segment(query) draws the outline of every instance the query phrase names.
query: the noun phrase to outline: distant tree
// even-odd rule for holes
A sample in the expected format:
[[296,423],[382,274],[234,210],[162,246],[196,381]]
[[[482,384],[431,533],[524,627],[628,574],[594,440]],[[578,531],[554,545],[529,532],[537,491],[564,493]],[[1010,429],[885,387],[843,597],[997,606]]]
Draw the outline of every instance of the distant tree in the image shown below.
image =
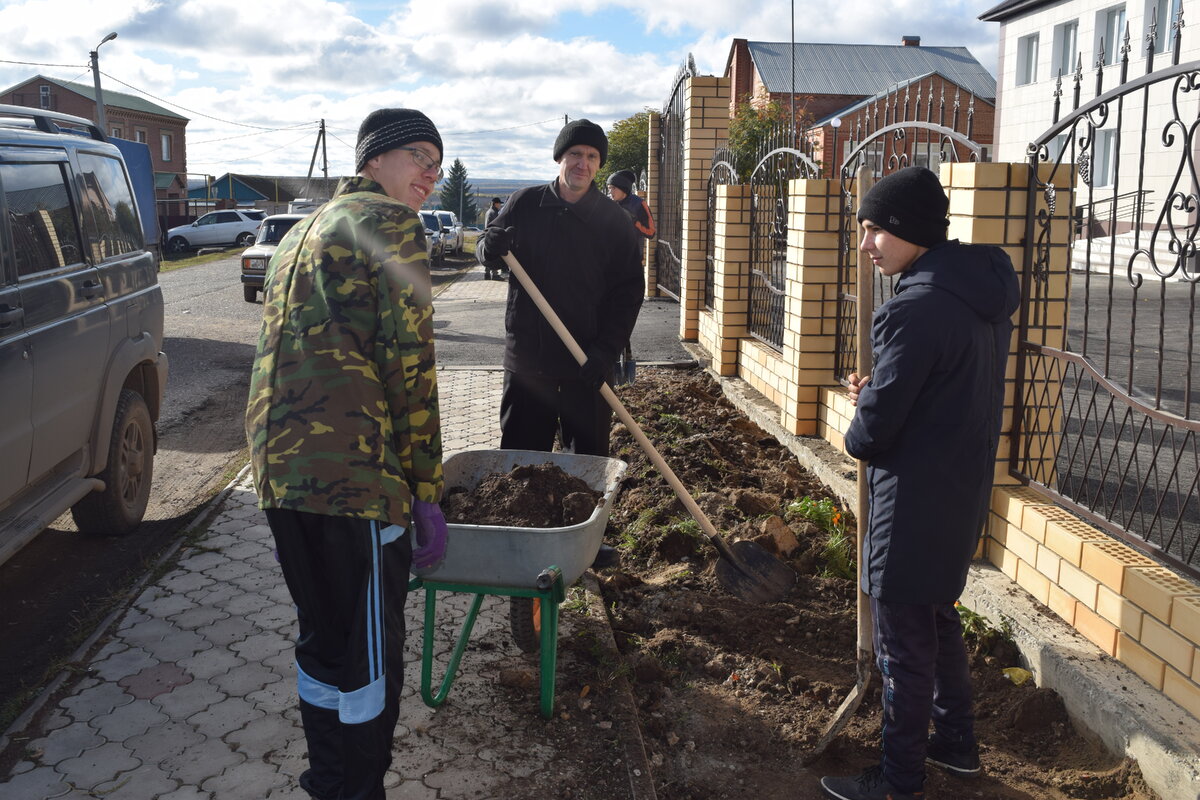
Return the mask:
[[475,200],[475,190],[467,181],[467,171],[461,160],[456,158],[448,171],[440,193],[441,208],[455,212],[464,226],[475,224],[479,216],[479,209]]
[[[747,182],[762,153],[763,147],[790,125],[791,117],[789,109],[779,102],[760,95],[756,100],[740,103],[729,125],[728,144],[735,157],[735,167],[741,179]],[[804,126],[798,118],[797,129],[802,130]]]
[[609,175],[623,169],[631,169],[639,177],[645,172],[648,162],[649,121],[650,113],[648,109],[637,113],[630,117],[616,122],[608,133],[608,156],[605,163],[597,173],[596,181],[598,186],[603,188]]

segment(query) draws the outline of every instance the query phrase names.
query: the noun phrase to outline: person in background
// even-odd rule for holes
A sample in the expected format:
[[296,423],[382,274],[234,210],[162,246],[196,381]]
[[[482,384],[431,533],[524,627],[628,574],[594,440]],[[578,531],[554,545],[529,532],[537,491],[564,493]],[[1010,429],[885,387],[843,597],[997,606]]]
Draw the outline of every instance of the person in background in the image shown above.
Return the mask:
[[923,797],[926,762],[964,779],[980,775],[968,660],[956,603],[965,585],[968,568],[986,519],[1004,407],[1004,379],[1012,322],[1019,300],[1018,280],[1008,255],[1000,248],[946,241],[948,200],[935,174],[922,167],[909,167],[883,178],[868,192],[857,214],[862,230],[861,248],[883,276],[899,276],[893,297],[875,311],[870,339],[875,362],[871,376],[850,375],[848,393],[857,410],[845,437],[847,453],[868,463],[869,509],[860,580],[870,598],[875,653],[883,679],[882,761],[857,776],[822,778],[823,792],[835,800],[900,800]]
[[606,180],[610,195],[615,202],[624,209],[631,219],[638,233],[645,239],[653,238],[656,234],[656,227],[651,213],[646,202],[636,194],[634,188],[636,176],[632,170],[626,169],[613,172]]
[[300,787],[317,800],[382,800],[403,682],[404,607],[410,567],[434,567],[444,555],[447,528],[438,503],[443,492],[442,451],[435,363],[431,282],[419,209],[441,176],[442,142],[434,124],[420,111],[392,107],[371,112],[359,127],[355,176],[341,180],[333,198],[285,236],[270,263],[265,285],[263,322],[252,372],[246,423],[256,490],[273,534],[282,571],[297,610],[299,633],[295,649],[300,713],[308,748],[309,767],[299,778]]
[[[612,411],[598,390],[605,380],[611,381],[612,367],[633,330],[645,290],[637,236],[625,213],[596,187],[594,177],[607,158],[608,142],[602,128],[584,118],[564,125],[554,144],[553,155],[559,175],[548,184],[522,189],[512,195],[481,238],[481,260],[494,266],[511,251],[587,355],[586,363],[580,366],[518,281],[509,281],[506,315],[505,371],[500,410],[501,448],[551,451],[557,434],[565,452],[608,456]],[[615,563],[615,550],[605,547],[598,558],[597,567]]]
[[[483,262],[481,257],[485,272],[485,280],[489,280],[493,278],[500,279],[508,272],[506,265],[500,262],[498,266],[490,266]],[[485,217],[484,229],[491,225],[494,220],[499,213],[503,203],[499,197],[493,197],[491,201],[491,207],[489,208]],[[478,241],[477,243],[477,256],[478,254]]]

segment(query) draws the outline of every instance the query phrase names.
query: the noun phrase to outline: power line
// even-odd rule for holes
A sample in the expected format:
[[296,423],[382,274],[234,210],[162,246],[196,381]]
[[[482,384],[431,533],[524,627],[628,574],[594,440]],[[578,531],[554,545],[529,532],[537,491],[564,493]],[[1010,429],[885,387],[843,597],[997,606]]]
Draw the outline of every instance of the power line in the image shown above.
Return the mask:
[[81,67],[85,69],[90,69],[89,65],[69,64],[55,64],[36,62],[17,61],[0,59],[0,63],[21,65],[28,66],[40,66],[66,68],[77,68]]
[[102,75],[128,88],[153,99],[195,115],[226,124],[266,131],[287,130],[291,128],[272,128],[228,120],[202,113],[157,96],[123,81],[101,70]]
[[[501,132],[527,127],[537,126],[556,121],[558,117],[554,117],[548,119],[501,128],[493,129],[487,129],[472,131],[456,131],[441,133],[442,138],[452,136],[465,136],[488,133]],[[337,130],[348,132],[357,133],[357,131],[352,129],[338,128],[327,125],[327,130]]]
[[193,142],[189,142],[189,146],[221,142],[250,137],[266,135],[271,133],[282,132],[308,127],[318,123],[313,122],[306,122],[284,128],[258,131],[214,139]]
[[280,146],[254,155],[239,159],[228,159],[220,161],[204,162],[193,162],[199,164],[234,164],[257,159],[292,146],[308,137],[304,136]]

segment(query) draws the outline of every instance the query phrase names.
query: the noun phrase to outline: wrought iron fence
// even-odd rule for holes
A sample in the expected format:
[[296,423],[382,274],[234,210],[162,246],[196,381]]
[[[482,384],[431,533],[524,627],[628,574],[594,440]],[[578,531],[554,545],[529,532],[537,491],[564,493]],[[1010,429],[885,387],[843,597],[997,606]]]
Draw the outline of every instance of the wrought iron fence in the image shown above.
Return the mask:
[[[1127,26],[1120,52],[1118,85],[1105,91],[1103,55],[1096,67],[1094,100],[1081,104],[1082,63],[1075,70],[1072,110],[1059,121],[1062,76],[1055,88],[1054,124],[1029,146],[1030,179],[1023,278],[1024,298],[1018,344],[1016,405],[1011,463],[1012,474],[1090,521],[1194,576],[1200,576],[1200,364],[1197,354],[1198,247],[1200,180],[1194,160],[1200,112],[1188,111],[1200,86],[1200,61],[1179,65],[1182,9],[1172,22],[1171,65],[1154,71],[1158,23],[1153,17],[1146,45],[1146,72],[1129,78],[1130,34]],[[1140,197],[1151,190],[1165,198],[1155,213],[1145,203],[1133,206],[1129,231],[1075,241],[1076,261],[1087,269],[1070,277],[1064,302],[1054,288],[1068,276],[1052,261],[1051,228],[1066,224],[1074,209],[1059,196],[1076,194],[1075,205],[1113,204],[1132,191]],[[1062,184],[1074,164],[1075,183]]]
[[697,74],[693,58],[690,53],[678,72],[661,117],[661,148],[659,154],[659,174],[656,217],[658,236],[655,251],[656,281],[659,289],[678,301],[681,294],[682,209],[684,174],[684,114],[686,110],[684,93],[686,79]]
[[714,261],[715,253],[716,203],[717,186],[738,184],[738,177],[736,172],[734,154],[727,146],[720,146],[714,152],[707,185],[707,210],[704,233],[706,245],[706,262],[704,280],[704,303],[706,309],[712,309],[715,301],[715,266]]
[[820,169],[810,154],[796,147],[799,138],[795,129],[784,125],[771,132],[760,146],[756,165],[751,173],[750,234],[751,263],[750,282],[750,335],[775,349],[782,350],[784,326],[789,180],[820,177]]

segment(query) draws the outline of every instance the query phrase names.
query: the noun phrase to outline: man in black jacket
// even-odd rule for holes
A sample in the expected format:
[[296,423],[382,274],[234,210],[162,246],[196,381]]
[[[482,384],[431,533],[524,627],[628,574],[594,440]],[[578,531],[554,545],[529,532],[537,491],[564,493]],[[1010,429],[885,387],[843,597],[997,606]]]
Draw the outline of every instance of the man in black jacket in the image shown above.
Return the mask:
[[545,185],[522,189],[512,195],[481,237],[481,259],[487,268],[502,265],[501,257],[511,250],[588,357],[581,368],[517,280],[510,280],[506,311],[505,373],[500,411],[501,447],[550,451],[557,433],[566,452],[608,456],[612,413],[598,390],[602,381],[611,380],[611,370],[634,327],[645,289],[637,236],[625,212],[594,185],[595,174],[607,157],[608,142],[601,127],[585,119],[569,122],[558,135],[553,153],[560,170],[556,179]]
[[981,767],[974,732],[969,667],[955,602],[963,590],[969,565],[985,522],[1002,419],[1005,371],[1013,314],[1019,303],[1018,282],[1010,260],[1001,248],[946,241],[948,201],[935,175],[925,168],[909,167],[880,180],[866,196],[858,213],[863,235],[861,246],[883,276],[899,276],[895,296],[875,311],[871,335],[875,363],[871,376],[850,376],[850,395],[858,410],[845,437],[847,453],[868,462],[870,505],[860,581],[871,602],[875,651],[884,682],[882,761],[859,776],[822,778],[822,789],[834,800],[894,800],[922,797],[926,761],[961,777],[977,777]]

